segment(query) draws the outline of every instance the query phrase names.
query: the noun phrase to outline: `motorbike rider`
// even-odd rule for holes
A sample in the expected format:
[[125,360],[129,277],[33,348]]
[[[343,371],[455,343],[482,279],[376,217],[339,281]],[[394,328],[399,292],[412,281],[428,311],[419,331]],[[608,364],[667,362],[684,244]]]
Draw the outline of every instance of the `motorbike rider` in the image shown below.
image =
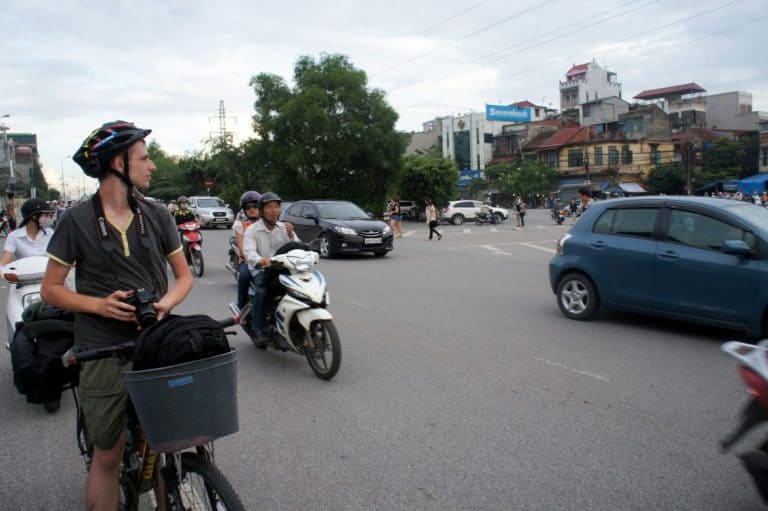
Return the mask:
[[243,193],[240,199],[241,211],[233,224],[233,230],[236,242],[239,258],[239,272],[237,296],[237,306],[241,309],[245,306],[248,296],[248,291],[251,279],[251,274],[246,261],[243,246],[243,240],[245,231],[254,223],[259,220],[259,201],[261,197],[260,193],[251,190]]
[[189,209],[189,201],[187,197],[182,195],[178,197],[177,201],[177,205],[179,209],[173,212],[174,219],[177,226],[183,223],[190,222],[194,221],[199,223],[199,219],[195,212]]
[[[99,188],[90,200],[80,202],[61,216],[48,248],[49,261],[42,285],[41,296],[45,303],[75,312],[74,333],[76,345],[88,348],[107,346],[135,340],[138,335],[135,307],[127,302],[135,289],[145,288],[159,298],[152,305],[161,319],[186,297],[193,285],[193,278],[183,255],[173,219],[165,208],[142,200],[136,189],[147,189],[156,168],[149,156],[144,138],[151,132],[124,121],[115,121],[103,124],[88,136],[72,158],[87,175],[99,180]],[[116,358],[84,362],[80,371],[79,391],[86,428],[93,443],[93,460],[87,475],[86,500],[88,509],[117,509],[119,498],[119,473],[124,447],[128,397],[121,373],[131,368],[130,364],[120,366]],[[65,277],[75,265],[76,291],[65,287]],[[167,272],[169,263],[176,280],[169,286]]]
[[251,328],[258,344],[266,345],[268,338],[265,331],[266,327],[266,306],[267,290],[264,284],[264,273],[262,269],[271,266],[271,258],[281,246],[290,241],[301,241],[293,230],[293,224],[279,221],[281,209],[281,199],[276,193],[266,192],[261,196],[258,207],[260,219],[248,227],[244,234],[243,249],[245,256],[253,277],[255,292],[252,303]]
[[16,259],[33,256],[44,256],[53,232],[52,226],[54,221],[55,208],[48,205],[46,201],[35,197],[24,202],[21,209],[23,219],[19,227],[8,235],[3,248],[4,252],[0,260],[0,266],[4,266]]

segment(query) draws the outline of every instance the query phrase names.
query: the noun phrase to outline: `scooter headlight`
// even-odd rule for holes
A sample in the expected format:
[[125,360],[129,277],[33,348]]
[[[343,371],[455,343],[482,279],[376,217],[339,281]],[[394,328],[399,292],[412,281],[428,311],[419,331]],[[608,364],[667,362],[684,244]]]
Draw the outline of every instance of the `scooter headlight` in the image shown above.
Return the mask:
[[307,302],[311,302],[312,300],[310,296],[294,288],[286,288],[287,293],[291,296],[302,301]]

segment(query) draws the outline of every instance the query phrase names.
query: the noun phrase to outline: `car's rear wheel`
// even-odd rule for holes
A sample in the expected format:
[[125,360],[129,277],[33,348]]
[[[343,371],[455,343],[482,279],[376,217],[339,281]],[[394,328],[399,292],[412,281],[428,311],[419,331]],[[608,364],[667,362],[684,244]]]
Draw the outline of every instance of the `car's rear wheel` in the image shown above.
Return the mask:
[[464,220],[464,216],[460,214],[455,214],[451,219],[452,223],[455,225],[459,225],[463,224]]
[[556,294],[559,308],[564,315],[570,319],[579,320],[586,320],[591,319],[595,315],[599,308],[599,299],[595,287],[589,278],[580,273],[570,273],[562,277],[558,285]]

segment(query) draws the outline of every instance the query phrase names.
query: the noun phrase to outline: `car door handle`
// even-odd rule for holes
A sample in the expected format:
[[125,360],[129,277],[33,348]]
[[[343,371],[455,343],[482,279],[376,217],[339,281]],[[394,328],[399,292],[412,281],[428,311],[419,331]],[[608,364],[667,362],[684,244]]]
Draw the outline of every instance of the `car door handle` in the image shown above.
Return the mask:
[[665,251],[657,254],[657,255],[660,259],[667,260],[675,260],[679,259],[679,255],[675,252],[671,251]]
[[605,242],[601,240],[597,240],[595,241],[589,242],[589,245],[594,248],[605,248]]

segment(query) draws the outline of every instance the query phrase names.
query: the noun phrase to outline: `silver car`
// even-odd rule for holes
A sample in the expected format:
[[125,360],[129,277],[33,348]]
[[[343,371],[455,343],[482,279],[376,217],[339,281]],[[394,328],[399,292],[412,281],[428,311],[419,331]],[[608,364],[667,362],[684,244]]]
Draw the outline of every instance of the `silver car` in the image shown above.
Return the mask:
[[189,198],[189,206],[192,211],[195,212],[200,219],[202,227],[214,227],[223,226],[230,229],[234,221],[234,213],[220,198],[213,196],[193,196]]

